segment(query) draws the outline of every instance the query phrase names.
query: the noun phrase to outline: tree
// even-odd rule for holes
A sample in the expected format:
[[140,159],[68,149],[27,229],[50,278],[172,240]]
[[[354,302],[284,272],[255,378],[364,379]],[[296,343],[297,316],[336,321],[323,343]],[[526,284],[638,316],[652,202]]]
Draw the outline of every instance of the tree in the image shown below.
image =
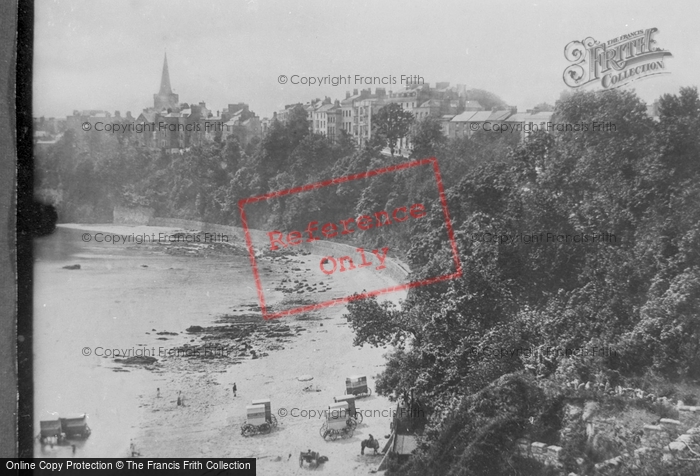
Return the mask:
[[338,152],[339,157],[343,157],[348,156],[354,153],[356,149],[356,144],[352,136],[344,129],[340,129],[337,140],[335,145]]
[[374,118],[373,124],[374,132],[386,146],[390,148],[392,157],[396,148],[396,144],[399,140],[407,135],[413,122],[414,116],[410,112],[406,111],[397,103],[392,103],[380,109]]
[[261,170],[261,175],[266,182],[278,173],[289,169],[289,159],[291,154],[310,133],[309,123],[303,106],[297,104],[289,112],[287,120],[283,123],[276,120],[272,123],[269,130],[262,141],[260,154],[258,160]]
[[226,141],[223,148],[220,153],[222,166],[223,168],[233,174],[240,166],[243,154],[240,145],[240,141],[234,136],[229,136]]
[[298,183],[303,183],[327,166],[332,166],[333,160],[333,145],[326,136],[318,133],[310,133],[303,138],[291,153],[289,159],[289,170],[296,176],[299,181]]
[[697,378],[700,374],[700,321],[697,316],[697,311],[700,307],[700,269],[695,267],[677,276],[670,282],[660,280],[653,285],[653,290],[666,288],[665,292],[656,291],[658,295],[648,300],[640,312],[641,318],[633,330],[625,336],[627,361],[634,361],[638,365],[648,366],[670,378]]
[[289,150],[290,152],[297,147],[306,136],[311,132],[306,110],[304,108],[301,104],[297,104],[290,110],[288,118],[285,124],[289,142]]
[[415,158],[425,158],[435,156],[447,142],[447,139],[443,133],[440,121],[434,117],[430,116],[416,123],[412,135],[412,145],[413,143],[412,156]]

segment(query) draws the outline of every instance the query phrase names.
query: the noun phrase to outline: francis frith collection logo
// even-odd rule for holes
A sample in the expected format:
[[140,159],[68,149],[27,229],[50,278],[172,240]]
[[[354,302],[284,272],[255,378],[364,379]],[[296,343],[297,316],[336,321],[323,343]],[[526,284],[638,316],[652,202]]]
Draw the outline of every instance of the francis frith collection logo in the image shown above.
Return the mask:
[[572,63],[565,69],[563,77],[564,81],[569,87],[576,88],[598,84],[604,89],[614,89],[628,84],[643,78],[661,74],[668,74],[664,61],[665,57],[672,57],[671,53],[657,46],[654,36],[658,31],[657,27],[644,30],[640,30],[614,38],[605,42],[601,42],[589,37],[581,41],[573,41],[566,45],[564,52],[566,60]]

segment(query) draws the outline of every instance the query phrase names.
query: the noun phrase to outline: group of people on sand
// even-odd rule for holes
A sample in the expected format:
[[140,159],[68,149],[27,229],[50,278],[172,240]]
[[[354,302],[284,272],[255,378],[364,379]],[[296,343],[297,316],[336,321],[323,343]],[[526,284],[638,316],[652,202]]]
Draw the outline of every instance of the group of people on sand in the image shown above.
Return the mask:
[[[185,398],[181,391],[179,391],[176,403],[177,406],[185,406]],[[161,398],[161,395],[160,388],[157,388],[157,391],[156,398]]]
[[[181,391],[179,391],[176,403],[177,406],[185,406],[185,398]],[[237,387],[235,381],[232,386],[232,392],[234,399],[237,395]],[[157,388],[157,393],[156,397],[159,398],[161,397],[160,390],[160,388]]]

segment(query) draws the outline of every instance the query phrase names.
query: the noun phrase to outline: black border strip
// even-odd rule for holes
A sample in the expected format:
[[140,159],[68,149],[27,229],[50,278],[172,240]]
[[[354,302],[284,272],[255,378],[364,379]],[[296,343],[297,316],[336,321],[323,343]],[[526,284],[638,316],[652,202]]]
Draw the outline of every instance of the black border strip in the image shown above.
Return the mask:
[[15,179],[16,173],[15,80],[16,38],[16,0],[0,3],[0,455],[17,456],[17,392],[16,339],[16,238]]
[[33,121],[32,116],[33,51],[34,35],[34,3],[30,0],[18,0],[17,43],[16,96],[17,156],[17,307],[17,332],[18,338],[17,351],[19,407],[18,418],[18,444],[20,457],[31,457],[33,453],[34,440],[33,421],[33,319],[32,309],[33,295],[33,260],[32,239],[38,226],[37,215],[38,208],[34,201]]

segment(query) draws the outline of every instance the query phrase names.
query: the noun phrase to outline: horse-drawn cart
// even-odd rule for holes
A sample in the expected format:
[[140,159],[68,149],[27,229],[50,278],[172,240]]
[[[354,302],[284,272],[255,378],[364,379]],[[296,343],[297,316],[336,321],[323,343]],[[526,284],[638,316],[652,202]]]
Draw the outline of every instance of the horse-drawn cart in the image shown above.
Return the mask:
[[356,425],[356,421],[348,416],[348,402],[341,402],[333,404],[328,407],[327,418],[320,429],[320,435],[325,439],[329,439],[334,442],[338,437],[345,438],[351,438],[354,432]]
[[242,436],[252,436],[258,434],[266,434],[270,433],[272,427],[265,417],[265,405],[250,405],[246,407],[247,415],[247,419],[241,428],[241,432]]
[[66,439],[84,439],[90,436],[91,430],[87,423],[87,415],[83,414],[79,416],[68,418],[57,418],[56,420],[40,421],[40,432],[38,436],[41,443],[63,444]]
[[324,456],[321,456],[319,452],[309,450],[305,452],[300,452],[299,461],[299,466],[303,468],[303,463],[306,462],[309,466],[315,468],[319,466],[319,465],[328,461],[328,457]]
[[318,466],[319,453],[314,451],[310,450],[306,452],[300,452],[299,461],[299,466],[302,467],[304,462],[306,462],[310,465],[314,466]]
[[42,444],[48,441],[54,443],[58,443],[62,440],[63,436],[63,431],[60,418],[56,420],[44,421],[40,421],[40,428],[39,439]]
[[265,417],[266,421],[270,424],[272,428],[276,428],[278,426],[278,422],[276,418],[272,413],[271,408],[271,401],[268,397],[267,399],[263,399],[253,400],[250,405],[263,405],[265,408]]
[[363,422],[363,416],[361,412],[356,408],[355,401],[356,397],[353,395],[344,395],[340,396],[334,397],[334,402],[337,403],[346,402],[348,405],[348,418],[352,418],[355,423],[355,426]]
[[346,386],[345,395],[353,395],[356,397],[360,397],[367,396],[371,395],[371,390],[367,384],[367,376],[359,376],[357,375],[346,378]]
[[278,423],[276,417],[272,414],[271,407],[271,399],[263,399],[253,400],[247,408],[247,422],[242,425],[241,432],[242,436],[252,436],[258,434],[268,434],[272,429],[277,427]]
[[80,416],[71,418],[60,418],[61,425],[64,433],[67,438],[86,438],[91,435],[91,430],[87,424],[87,418],[86,413]]

